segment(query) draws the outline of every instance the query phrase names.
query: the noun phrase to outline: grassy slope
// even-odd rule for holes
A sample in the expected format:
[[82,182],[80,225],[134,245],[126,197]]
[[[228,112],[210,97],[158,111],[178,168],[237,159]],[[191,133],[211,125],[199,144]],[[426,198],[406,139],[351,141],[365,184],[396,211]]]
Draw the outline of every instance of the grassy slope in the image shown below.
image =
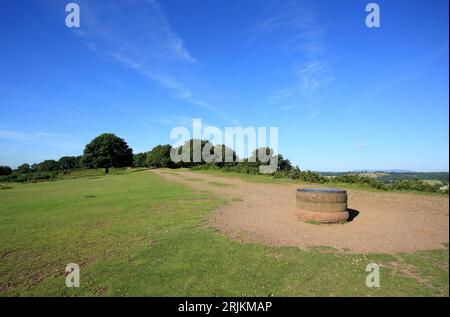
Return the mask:
[[[307,251],[287,247],[279,248],[235,242],[206,226],[205,218],[216,207],[224,202],[205,194],[196,194],[186,187],[170,183],[147,171],[139,171],[31,184],[13,184],[10,189],[0,190],[0,295],[146,295],[159,296],[236,295],[315,296],[443,295],[448,296],[448,249],[397,255],[366,255],[338,253],[328,248],[317,248]],[[381,264],[381,289],[370,289],[365,286],[365,265],[371,261]],[[77,289],[65,288],[64,268],[70,261],[81,265],[81,287]]]

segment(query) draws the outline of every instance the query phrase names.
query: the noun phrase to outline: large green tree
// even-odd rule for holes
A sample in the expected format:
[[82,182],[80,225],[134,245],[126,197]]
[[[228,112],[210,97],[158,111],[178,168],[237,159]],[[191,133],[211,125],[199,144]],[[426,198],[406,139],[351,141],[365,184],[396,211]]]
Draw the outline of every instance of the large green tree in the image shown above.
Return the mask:
[[110,167],[119,167],[132,166],[133,162],[133,155],[132,150],[123,139],[111,133],[104,133],[95,138],[85,147],[83,155],[83,164],[88,167],[93,168],[105,168],[105,173],[108,173]]
[[152,150],[147,153],[147,165],[151,167],[171,167],[175,166],[171,159],[170,156],[171,145],[167,144],[165,145],[159,145],[155,146]]

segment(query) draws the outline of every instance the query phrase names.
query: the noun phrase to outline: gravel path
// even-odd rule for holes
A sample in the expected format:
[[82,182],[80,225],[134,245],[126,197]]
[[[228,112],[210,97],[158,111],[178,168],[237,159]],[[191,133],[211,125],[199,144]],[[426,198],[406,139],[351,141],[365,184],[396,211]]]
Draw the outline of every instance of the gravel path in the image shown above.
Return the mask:
[[229,204],[218,209],[210,219],[210,224],[236,240],[263,243],[278,246],[296,246],[302,249],[318,246],[327,246],[342,250],[364,253],[393,253],[442,248],[444,243],[449,241],[449,196],[425,195],[409,193],[375,192],[360,190],[348,190],[348,207],[359,213],[351,222],[344,224],[309,224],[298,221],[295,216],[296,207],[295,200],[296,189],[300,187],[314,187],[307,185],[279,184],[267,184],[248,182],[238,178],[222,177],[187,171],[174,171],[157,169],[151,171],[169,180],[185,184],[199,191],[207,191],[229,200]]

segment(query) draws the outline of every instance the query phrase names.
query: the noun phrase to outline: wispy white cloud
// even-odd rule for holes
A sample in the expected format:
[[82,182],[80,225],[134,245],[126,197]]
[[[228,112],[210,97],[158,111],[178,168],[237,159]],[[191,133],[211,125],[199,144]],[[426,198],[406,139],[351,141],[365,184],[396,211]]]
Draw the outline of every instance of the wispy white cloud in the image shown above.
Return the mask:
[[177,98],[185,99],[189,100],[192,96],[192,91],[170,74],[165,72],[151,70],[145,65],[134,59],[130,56],[125,55],[118,52],[106,52],[112,59],[131,69],[135,71],[141,75],[157,83],[163,87],[168,89],[174,93]]
[[26,139],[26,134],[17,132],[15,131],[0,130],[0,138],[11,139]]
[[187,80],[182,76],[190,73],[197,61],[187,49],[183,40],[172,28],[166,14],[158,1],[154,0],[133,0],[112,2],[108,1],[101,1],[93,3],[85,0],[80,0],[79,3],[82,10],[81,27],[78,34],[84,41],[87,47],[94,51],[102,57],[113,61],[156,83],[171,92],[173,97],[180,99],[207,110],[213,113],[222,119],[233,122],[237,121],[198,95],[190,85],[186,84]]
[[169,51],[173,52],[176,56],[184,60],[191,62],[196,62],[196,59],[191,56],[191,55],[185,47],[182,39],[171,29],[169,21],[166,15],[160,5],[158,1],[154,0],[147,1],[157,10],[159,22],[162,29],[162,33],[166,35],[165,40],[163,47],[166,47]]
[[[193,120],[199,118],[196,116],[193,117],[176,115],[169,114],[165,114],[167,115],[162,115],[155,118],[148,118],[150,119],[146,120],[152,124],[156,124],[172,126],[173,127],[178,126],[183,127],[192,128],[193,124]],[[202,119],[201,121],[202,127],[203,130],[207,127],[212,126],[215,126]]]
[[314,91],[326,83],[331,82],[334,78],[330,76],[327,66],[319,59],[315,59],[304,63],[299,67],[296,70],[298,77],[300,89],[303,95],[308,96],[313,95]]
[[278,104],[288,98],[295,94],[295,89],[291,88],[285,88],[283,89],[279,89],[277,90],[269,96],[269,104],[275,105],[273,104]]
[[[83,10],[83,26],[81,35],[90,49],[123,65],[156,82],[162,86],[175,92],[177,97],[189,99],[191,95],[190,90],[166,70],[174,65],[179,66],[185,64],[195,63],[196,61],[185,47],[183,41],[171,28],[167,17],[157,1],[132,0],[128,1],[98,3],[94,4],[86,1],[81,1],[80,6]],[[131,13],[133,18],[123,18]]]
[[283,110],[290,110],[296,108],[292,105],[283,105],[285,106],[281,106],[280,109]]
[[366,148],[366,144],[362,142],[358,143],[354,146],[359,150],[361,150]]
[[309,116],[309,120],[313,120],[320,116],[321,112],[319,111],[316,111],[312,112]]
[[85,38],[89,47],[97,50],[108,51],[112,50],[125,56],[130,56],[141,61],[143,66],[153,61],[166,62],[186,62],[195,63],[196,59],[192,57],[190,53],[185,46],[183,41],[172,29],[165,13],[158,1],[139,0],[117,1],[113,2],[109,1],[93,2],[85,0],[78,0],[82,13],[82,28],[74,30],[81,36]]
[[324,49],[323,38],[325,34],[325,29],[317,24],[314,12],[303,6],[297,1],[281,1],[266,10],[266,15],[257,26],[255,37],[262,37],[269,33],[275,33],[280,37],[283,50],[287,53],[298,53],[317,54],[322,53]]
[[[293,70],[299,81],[290,88],[284,88],[283,90],[288,89],[292,94],[297,93],[310,98],[318,88],[334,80],[331,74],[330,67],[326,58],[327,48],[325,42],[326,28],[318,24],[314,11],[310,10],[297,1],[290,1],[281,3],[277,2],[277,7],[271,7],[267,12],[266,16],[258,25],[255,31],[254,38],[261,38],[271,34],[276,35],[280,42],[280,46],[283,52],[291,56],[296,60],[293,66]],[[273,104],[279,100],[276,94],[269,97],[269,103]]]
[[167,125],[175,127],[175,126],[179,126],[188,127],[192,126],[193,119],[192,117],[168,114],[166,115],[160,115],[156,117],[152,118],[148,118],[147,121],[152,124]]
[[40,136],[54,138],[71,139],[76,138],[76,137],[71,135],[59,133],[47,132],[36,132],[35,135]]
[[81,150],[83,147],[83,141],[79,137],[65,134],[50,132],[23,132],[7,130],[0,130],[0,139],[8,140],[12,140],[20,144],[25,145],[33,145],[46,146],[63,150]]

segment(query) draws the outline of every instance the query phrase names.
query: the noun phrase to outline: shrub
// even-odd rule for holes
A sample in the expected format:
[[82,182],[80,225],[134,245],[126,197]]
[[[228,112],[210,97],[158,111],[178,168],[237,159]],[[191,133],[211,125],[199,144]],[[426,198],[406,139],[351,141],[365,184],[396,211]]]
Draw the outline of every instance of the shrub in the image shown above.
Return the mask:
[[31,178],[30,174],[19,174],[15,180],[17,182],[24,182],[29,181],[32,177]]
[[[206,164],[204,165],[200,165],[194,166],[190,169],[195,170],[221,170],[221,168],[219,166],[212,164]],[[225,169],[223,168],[222,168],[223,171]]]
[[386,185],[382,182],[373,178],[366,176],[362,176],[358,174],[352,173],[350,174],[346,174],[333,177],[332,176],[329,180],[330,183],[340,183],[355,184],[364,185],[378,189],[383,190],[387,189]]
[[308,170],[305,172],[300,171],[299,174],[299,180],[301,180],[306,182],[319,183],[323,183],[327,182],[327,179],[318,173]]
[[397,190],[415,191],[434,192],[439,192],[439,186],[434,186],[427,183],[419,179],[415,178],[416,179],[407,179],[397,180],[391,185],[392,189]]

